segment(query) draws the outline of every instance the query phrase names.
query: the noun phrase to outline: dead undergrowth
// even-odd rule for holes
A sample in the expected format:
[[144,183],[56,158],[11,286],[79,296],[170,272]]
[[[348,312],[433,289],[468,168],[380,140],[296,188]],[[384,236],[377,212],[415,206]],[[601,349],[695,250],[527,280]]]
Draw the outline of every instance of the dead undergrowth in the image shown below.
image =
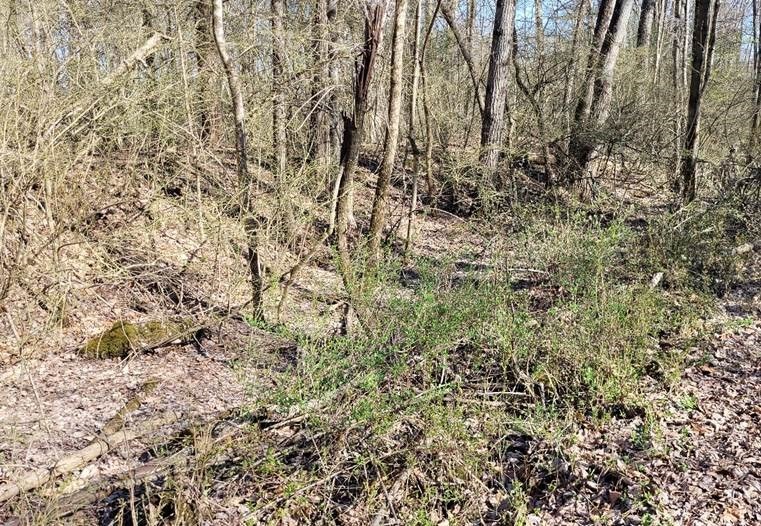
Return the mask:
[[[702,468],[697,456],[665,453],[688,439],[682,429],[705,439],[704,456],[735,443],[733,468],[718,467],[706,493],[715,502],[707,518],[736,516],[749,522],[752,491],[730,505],[713,493],[758,480],[735,470],[749,467],[742,454],[756,447],[757,426],[743,415],[752,414],[753,361],[758,359],[758,264],[753,225],[733,208],[711,203],[672,213],[650,202],[646,208],[600,202],[596,209],[552,202],[504,211],[476,211],[466,220],[430,203],[416,215],[414,252],[403,262],[365,268],[361,246],[354,262],[361,278],[358,308],[374,314],[362,330],[340,335],[345,297],[328,248],[322,249],[294,277],[283,302],[280,278],[310,249],[325,222],[319,203],[304,201],[293,207],[303,228],[297,238],[284,240],[276,221],[267,237],[267,312],[279,317],[253,327],[246,314],[248,285],[243,253],[244,240],[234,206],[214,188],[224,187],[225,163],[210,161],[203,169],[174,161],[182,177],[159,179],[145,176],[134,163],[101,175],[110,181],[83,203],[78,188],[62,196],[53,223],[30,196],[11,221],[3,262],[16,262],[3,298],[0,444],[4,489],[39,469],[51,478],[2,503],[1,517],[22,524],[80,523],[85,524],[654,524],[700,506],[676,498],[673,487]],[[86,340],[122,320],[134,323],[168,320],[188,316],[198,329],[187,342],[131,350],[124,359],[87,359],[78,351]],[[741,418],[744,439],[723,431],[708,435],[695,406],[718,412],[720,395],[737,382],[741,386],[722,425]],[[734,379],[721,373],[724,363],[714,364],[709,387],[690,394],[712,329],[728,335],[714,340],[714,358],[728,362]],[[388,250],[399,250],[395,237],[405,231],[402,192],[395,189]],[[102,440],[111,445],[80,464],[62,471],[60,462]],[[102,430],[119,414],[119,433],[150,430],[111,444]],[[368,210],[373,188],[363,183],[357,193],[358,210]],[[137,403],[128,403],[154,377],[162,381]],[[728,315],[718,319],[713,295],[724,294]],[[369,218],[358,216],[360,232]],[[265,209],[274,203],[260,196]]]

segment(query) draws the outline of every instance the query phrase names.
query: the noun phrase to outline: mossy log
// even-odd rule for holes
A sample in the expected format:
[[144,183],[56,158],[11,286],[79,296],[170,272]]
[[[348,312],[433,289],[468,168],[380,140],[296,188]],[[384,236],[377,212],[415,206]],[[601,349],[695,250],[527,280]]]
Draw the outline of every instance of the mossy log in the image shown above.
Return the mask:
[[80,349],[80,353],[89,358],[105,359],[110,358],[123,358],[134,352],[139,352],[167,345],[178,340],[183,340],[198,330],[191,320],[151,321],[144,323],[132,323],[120,320],[114,323],[111,328],[92,338]]

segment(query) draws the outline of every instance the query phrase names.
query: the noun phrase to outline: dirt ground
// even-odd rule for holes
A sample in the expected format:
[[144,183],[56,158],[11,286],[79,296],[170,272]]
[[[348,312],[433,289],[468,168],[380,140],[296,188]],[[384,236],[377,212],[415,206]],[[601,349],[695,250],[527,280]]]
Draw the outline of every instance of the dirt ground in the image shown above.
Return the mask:
[[[254,401],[292,358],[293,342],[253,328],[242,319],[224,319],[203,338],[188,345],[173,345],[123,359],[87,360],[76,351],[84,341],[119,319],[138,321],[175,315],[178,308],[198,313],[211,306],[241,305],[245,300],[245,270],[238,257],[198,238],[190,221],[163,199],[150,205],[170,218],[141,237],[138,233],[146,225],[126,224],[119,242],[70,251],[70,312],[64,322],[47,323],[50,317],[19,289],[7,308],[15,314],[3,320],[0,353],[0,485],[29,471],[52,465],[57,459],[88,444],[105,424],[146,382],[158,377],[159,385],[126,420],[127,427],[168,411],[180,411],[189,420],[202,421]],[[605,428],[579,427],[570,465],[557,467],[564,482],[554,491],[536,496],[526,524],[657,524],[652,518],[684,525],[761,524],[761,330],[758,282],[724,299],[727,318],[737,320],[737,329],[718,335],[693,350],[690,363],[678,388],[658,401],[667,416],[658,427],[657,447],[644,448],[633,439],[644,425],[641,416],[614,419]],[[340,296],[340,281],[321,257],[301,273],[290,290],[282,321],[315,334],[330,334],[338,325],[335,297]],[[442,211],[418,216],[416,254],[443,260],[458,254],[469,254],[469,263],[488,262],[492,241],[475,233],[465,221]],[[152,440],[136,440],[116,448],[76,474],[70,492],[99,477],[123,474],[140,467],[140,452],[151,446]],[[95,263],[109,249],[138,270],[127,276]],[[218,524],[234,524],[242,519],[233,506],[219,510]],[[528,463],[543,455],[541,447],[528,444],[519,455]],[[281,254],[272,264],[274,274],[296,259],[294,254]],[[279,300],[273,289],[266,298],[271,313]],[[105,219],[104,231],[118,223],[120,212]],[[360,191],[369,201],[372,190],[367,184]],[[164,427],[163,435],[172,435],[177,425]],[[223,291],[215,284],[226,281],[232,285]],[[129,250],[123,250],[125,238],[132,241]],[[402,210],[397,207],[393,221],[401,218]]]

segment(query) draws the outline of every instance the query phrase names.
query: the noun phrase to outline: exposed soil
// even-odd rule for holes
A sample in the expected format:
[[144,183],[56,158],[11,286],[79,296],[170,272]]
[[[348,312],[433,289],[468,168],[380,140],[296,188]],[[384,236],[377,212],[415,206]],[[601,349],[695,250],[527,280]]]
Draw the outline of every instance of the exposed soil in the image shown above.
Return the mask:
[[[621,415],[602,425],[579,425],[574,446],[560,452],[531,436],[506,437],[498,459],[508,480],[521,481],[530,497],[526,524],[683,524],[688,525],[761,524],[761,327],[758,289],[751,284],[725,300],[727,315],[741,325],[692,350],[690,364],[677,388],[669,394],[653,394],[653,402],[663,416],[659,422],[646,422],[644,415]],[[123,359],[89,360],[76,353],[76,346],[120,317],[140,321],[146,318],[145,301],[134,301],[134,289],[107,284],[83,287],[91,296],[79,295],[78,313],[50,339],[42,339],[49,352],[19,353],[6,361],[0,374],[0,483],[14,479],[28,470],[47,466],[63,455],[87,444],[115,412],[150,378],[162,379],[159,385],[128,418],[127,425],[171,409],[199,422],[253,401],[295,357],[293,343],[235,320],[193,345],[173,346]],[[211,266],[203,259],[202,244],[189,242],[189,232],[170,222],[155,235],[163,258],[171,260],[173,242],[185,256],[174,258],[195,297],[211,298],[212,305],[241,303],[239,260],[224,254]],[[450,261],[450,274],[479,272],[488,267],[491,241],[473,232],[465,221],[446,212],[419,215],[416,252],[435,261]],[[329,334],[336,324],[329,299],[340,292],[340,282],[322,259],[302,271],[291,289],[283,321],[314,333]],[[77,474],[81,485],[90,479],[126,473],[140,466],[139,454],[155,441],[138,441],[121,446]],[[517,518],[505,509],[505,488],[484,493],[483,523],[504,525]],[[234,276],[235,290],[209,290],[203,277],[213,273]],[[219,505],[217,524],[236,524],[246,515],[230,504]],[[139,291],[156,299],[166,290],[152,290],[144,283]],[[282,271],[296,256],[285,254],[279,263]],[[159,309],[162,315],[173,314],[171,301]],[[467,255],[467,265],[451,260],[458,254]],[[390,222],[399,221],[403,210],[398,206]],[[366,186],[359,192],[369,199],[372,191]],[[269,307],[274,307],[278,298],[270,296]]]

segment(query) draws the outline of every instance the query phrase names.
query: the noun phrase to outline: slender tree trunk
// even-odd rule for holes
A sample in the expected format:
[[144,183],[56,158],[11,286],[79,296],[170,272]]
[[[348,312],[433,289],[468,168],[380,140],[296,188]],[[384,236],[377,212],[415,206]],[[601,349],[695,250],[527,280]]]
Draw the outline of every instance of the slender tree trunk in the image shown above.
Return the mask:
[[661,0],[642,0],[637,33],[636,46],[640,50],[642,63],[646,71],[650,66],[650,47],[652,35],[652,30],[657,3]]
[[543,14],[543,0],[534,0],[534,19],[536,46],[536,52],[540,61],[542,62],[545,51],[545,36]]
[[329,37],[328,26],[328,0],[316,0],[314,26],[314,38],[313,51],[315,67],[315,72],[313,80],[312,97],[315,105],[311,118],[311,131],[310,149],[313,159],[323,165],[328,164],[331,157],[330,126],[330,119],[329,102],[333,89],[330,83]]
[[654,20],[657,0],[642,0],[642,5],[639,20],[636,45],[640,48],[650,46],[652,32],[652,28]]
[[203,144],[207,144],[214,141],[215,129],[216,125],[213,111],[214,83],[211,66],[215,54],[211,24],[212,18],[212,5],[211,0],[197,0],[193,8],[193,17],[195,21],[195,58],[198,78],[197,123],[199,136]]
[[415,9],[412,52],[413,60],[413,70],[408,107],[408,140],[413,153],[412,188],[408,212],[408,219],[404,252],[407,258],[411,247],[414,216],[418,200],[418,186],[420,165],[421,151],[417,142],[416,123],[418,94],[420,78],[420,50],[421,28],[423,22],[422,13],[423,0],[416,0]]
[[657,0],[655,19],[656,28],[654,56],[653,77],[653,86],[659,86],[661,82],[662,56],[665,30],[666,16],[666,8],[667,0]]
[[369,3],[365,11],[364,32],[364,41],[361,57],[357,60],[354,81],[354,106],[352,115],[343,115],[344,126],[343,139],[341,147],[341,156],[336,213],[336,241],[338,250],[339,270],[348,289],[352,289],[352,284],[348,238],[351,210],[350,195],[363,137],[364,120],[368,109],[368,97],[379,46],[381,42],[385,15],[385,1]]
[[478,104],[480,114],[483,115],[484,109],[484,103],[481,92],[479,79],[467,41],[462,35],[457,25],[451,10],[451,6],[446,5],[443,1],[440,8],[442,14],[449,26],[454,36],[467,67],[470,76],[474,91],[474,97]]
[[280,178],[285,172],[287,167],[286,116],[285,94],[283,89],[284,79],[285,47],[283,18],[284,14],[284,0],[271,0],[272,59],[272,106],[273,142],[275,157],[275,172]]
[[497,0],[492,40],[481,134],[481,161],[489,174],[493,175],[496,170],[504,137],[505,114],[512,47],[512,35],[514,20],[514,5],[513,0]]
[[255,182],[248,172],[246,147],[245,113],[241,84],[233,61],[227,50],[224,28],[223,0],[213,0],[213,33],[217,51],[224,68],[232,98],[236,141],[238,176],[243,198],[242,209],[244,216],[244,226],[248,240],[247,257],[252,284],[252,299],[253,315],[256,320],[263,320],[263,306],[262,302],[263,286],[262,270],[258,247],[258,226],[253,211],[251,196]]
[[473,44],[475,29],[476,10],[477,8],[476,4],[476,0],[468,0],[467,20],[466,27],[466,33],[467,45],[469,53],[472,57],[473,51]]
[[561,106],[565,112],[566,128],[566,136],[570,139],[573,114],[571,102],[576,81],[577,73],[577,64],[576,55],[581,39],[587,8],[589,4],[588,0],[580,0],[575,19],[571,43],[570,55],[570,59],[567,71],[566,83]]
[[386,130],[384,142],[384,153],[377,182],[375,197],[372,209],[369,234],[369,246],[371,257],[377,262],[380,257],[380,244],[382,232],[386,222],[387,202],[391,176],[395,165],[400,127],[401,118],[403,74],[406,22],[408,5],[407,0],[396,0],[393,35],[388,112],[388,124]]
[[523,75],[518,57],[518,47],[517,32],[513,32],[513,60],[516,84],[529,102],[536,117],[539,139],[541,143],[542,153],[545,168],[546,180],[544,181],[545,185],[549,186],[556,180],[549,147],[545,115],[543,106],[535,91],[529,88],[524,80]]
[[285,86],[285,65],[286,57],[284,19],[284,8],[285,0],[271,0],[272,58],[272,111],[273,133],[273,148],[275,157],[274,170],[276,185],[276,193],[279,214],[283,222],[283,229],[288,240],[291,244],[295,243],[293,211],[288,194],[287,170],[288,166],[287,153],[287,134],[286,129],[287,111]]
[[634,0],[603,0],[598,15],[593,38],[593,42],[588,61],[584,90],[577,104],[569,146],[570,165],[567,170],[573,184],[577,182],[582,175],[586,173],[596,147],[595,132],[607,118],[609,109],[616,62],[626,31],[629,18]]
[[672,74],[672,100],[674,115],[674,148],[673,169],[671,182],[673,191],[679,192],[681,187],[680,174],[681,170],[682,147],[684,139],[685,117],[684,113],[686,85],[686,47],[685,47],[687,28],[686,18],[687,0],[673,0],[674,30],[672,48],[672,59],[673,63]]
[[426,142],[425,149],[426,182],[427,190],[430,197],[434,196],[433,167],[433,121],[428,98],[428,92],[426,52],[431,33],[442,2],[438,0],[431,15],[430,20],[423,42],[421,49],[419,62],[420,66],[420,74],[425,131]]
[[337,110],[337,94],[336,90],[340,83],[340,66],[336,43],[337,35],[335,29],[335,21],[337,16],[338,4],[338,0],[327,0],[327,13],[328,33],[330,41],[328,46],[329,56],[329,75],[331,90],[328,99],[328,112],[330,119],[330,130],[331,160],[335,161],[339,160],[342,134],[341,126],[342,120]]
[[694,200],[696,196],[696,169],[699,150],[700,122],[702,98],[710,76],[713,51],[715,43],[716,21],[720,0],[696,0],[692,41],[691,77],[687,113],[687,125],[681,165],[682,191],[682,199],[685,204]]
[[749,164],[757,157],[759,142],[759,130],[761,127],[761,58],[759,36],[761,33],[761,26],[759,23],[756,0],[751,0],[753,7],[753,31],[754,35],[753,54],[753,108],[751,118],[749,139],[747,155],[747,160]]

